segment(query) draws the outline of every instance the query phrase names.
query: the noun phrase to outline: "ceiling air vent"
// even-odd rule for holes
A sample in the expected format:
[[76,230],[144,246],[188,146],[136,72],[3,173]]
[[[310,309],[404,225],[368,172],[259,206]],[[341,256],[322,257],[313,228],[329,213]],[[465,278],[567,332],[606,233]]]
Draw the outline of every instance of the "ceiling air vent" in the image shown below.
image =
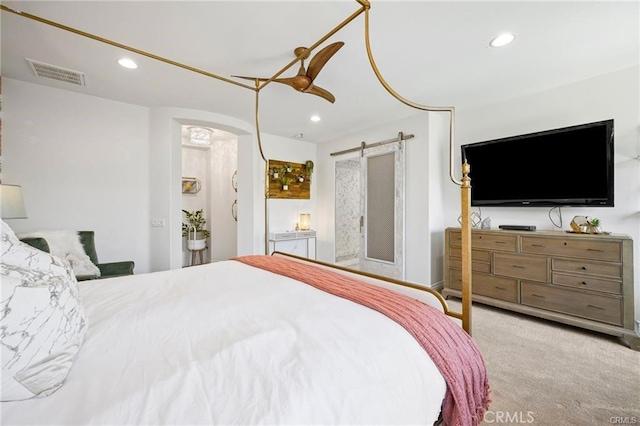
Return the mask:
[[84,73],[41,62],[26,58],[24,58],[36,76],[64,82],[82,86],[86,86],[85,84]]

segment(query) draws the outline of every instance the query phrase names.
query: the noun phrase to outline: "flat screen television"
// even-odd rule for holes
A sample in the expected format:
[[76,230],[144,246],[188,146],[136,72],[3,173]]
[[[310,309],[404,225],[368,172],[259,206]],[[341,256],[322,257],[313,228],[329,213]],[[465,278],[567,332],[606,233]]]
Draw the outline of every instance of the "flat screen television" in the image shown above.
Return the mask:
[[614,120],[603,121],[462,145],[462,159],[469,163],[471,183],[471,206],[513,207],[518,206],[567,206],[614,207]]

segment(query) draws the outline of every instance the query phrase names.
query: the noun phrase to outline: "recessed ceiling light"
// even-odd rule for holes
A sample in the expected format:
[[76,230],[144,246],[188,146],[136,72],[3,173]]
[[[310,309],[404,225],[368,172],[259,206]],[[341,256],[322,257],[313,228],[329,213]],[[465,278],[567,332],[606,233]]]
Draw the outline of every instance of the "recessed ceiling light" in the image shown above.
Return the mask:
[[515,39],[515,35],[511,33],[504,33],[499,35],[490,41],[489,45],[492,47],[501,47],[506,45],[510,43]]
[[132,69],[136,69],[138,67],[136,63],[132,60],[127,58],[122,58],[118,60],[118,63],[122,66],[126,68]]
[[310,120],[314,122],[317,122],[321,120],[320,116],[316,115],[314,115],[310,117]]

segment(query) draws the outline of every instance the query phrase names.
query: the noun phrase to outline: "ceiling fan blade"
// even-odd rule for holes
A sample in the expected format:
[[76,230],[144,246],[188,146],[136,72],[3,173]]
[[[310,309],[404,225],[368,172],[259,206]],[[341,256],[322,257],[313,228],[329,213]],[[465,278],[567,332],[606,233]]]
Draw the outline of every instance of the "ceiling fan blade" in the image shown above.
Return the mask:
[[331,93],[326,90],[312,84],[309,88],[303,91],[304,93],[308,93],[316,95],[323,98],[332,103],[336,102],[335,101],[335,98]]
[[320,71],[331,57],[344,45],[344,42],[337,42],[327,46],[318,52],[311,60],[308,66],[306,75],[313,81]]

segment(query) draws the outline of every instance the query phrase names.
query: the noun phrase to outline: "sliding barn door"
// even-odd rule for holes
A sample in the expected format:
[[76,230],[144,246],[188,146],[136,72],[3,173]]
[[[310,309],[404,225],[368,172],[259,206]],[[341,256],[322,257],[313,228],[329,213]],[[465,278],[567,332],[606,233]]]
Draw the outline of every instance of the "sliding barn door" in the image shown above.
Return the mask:
[[401,144],[394,143],[366,150],[361,162],[361,229],[360,270],[397,279],[404,279],[404,174],[405,166],[404,151]]

